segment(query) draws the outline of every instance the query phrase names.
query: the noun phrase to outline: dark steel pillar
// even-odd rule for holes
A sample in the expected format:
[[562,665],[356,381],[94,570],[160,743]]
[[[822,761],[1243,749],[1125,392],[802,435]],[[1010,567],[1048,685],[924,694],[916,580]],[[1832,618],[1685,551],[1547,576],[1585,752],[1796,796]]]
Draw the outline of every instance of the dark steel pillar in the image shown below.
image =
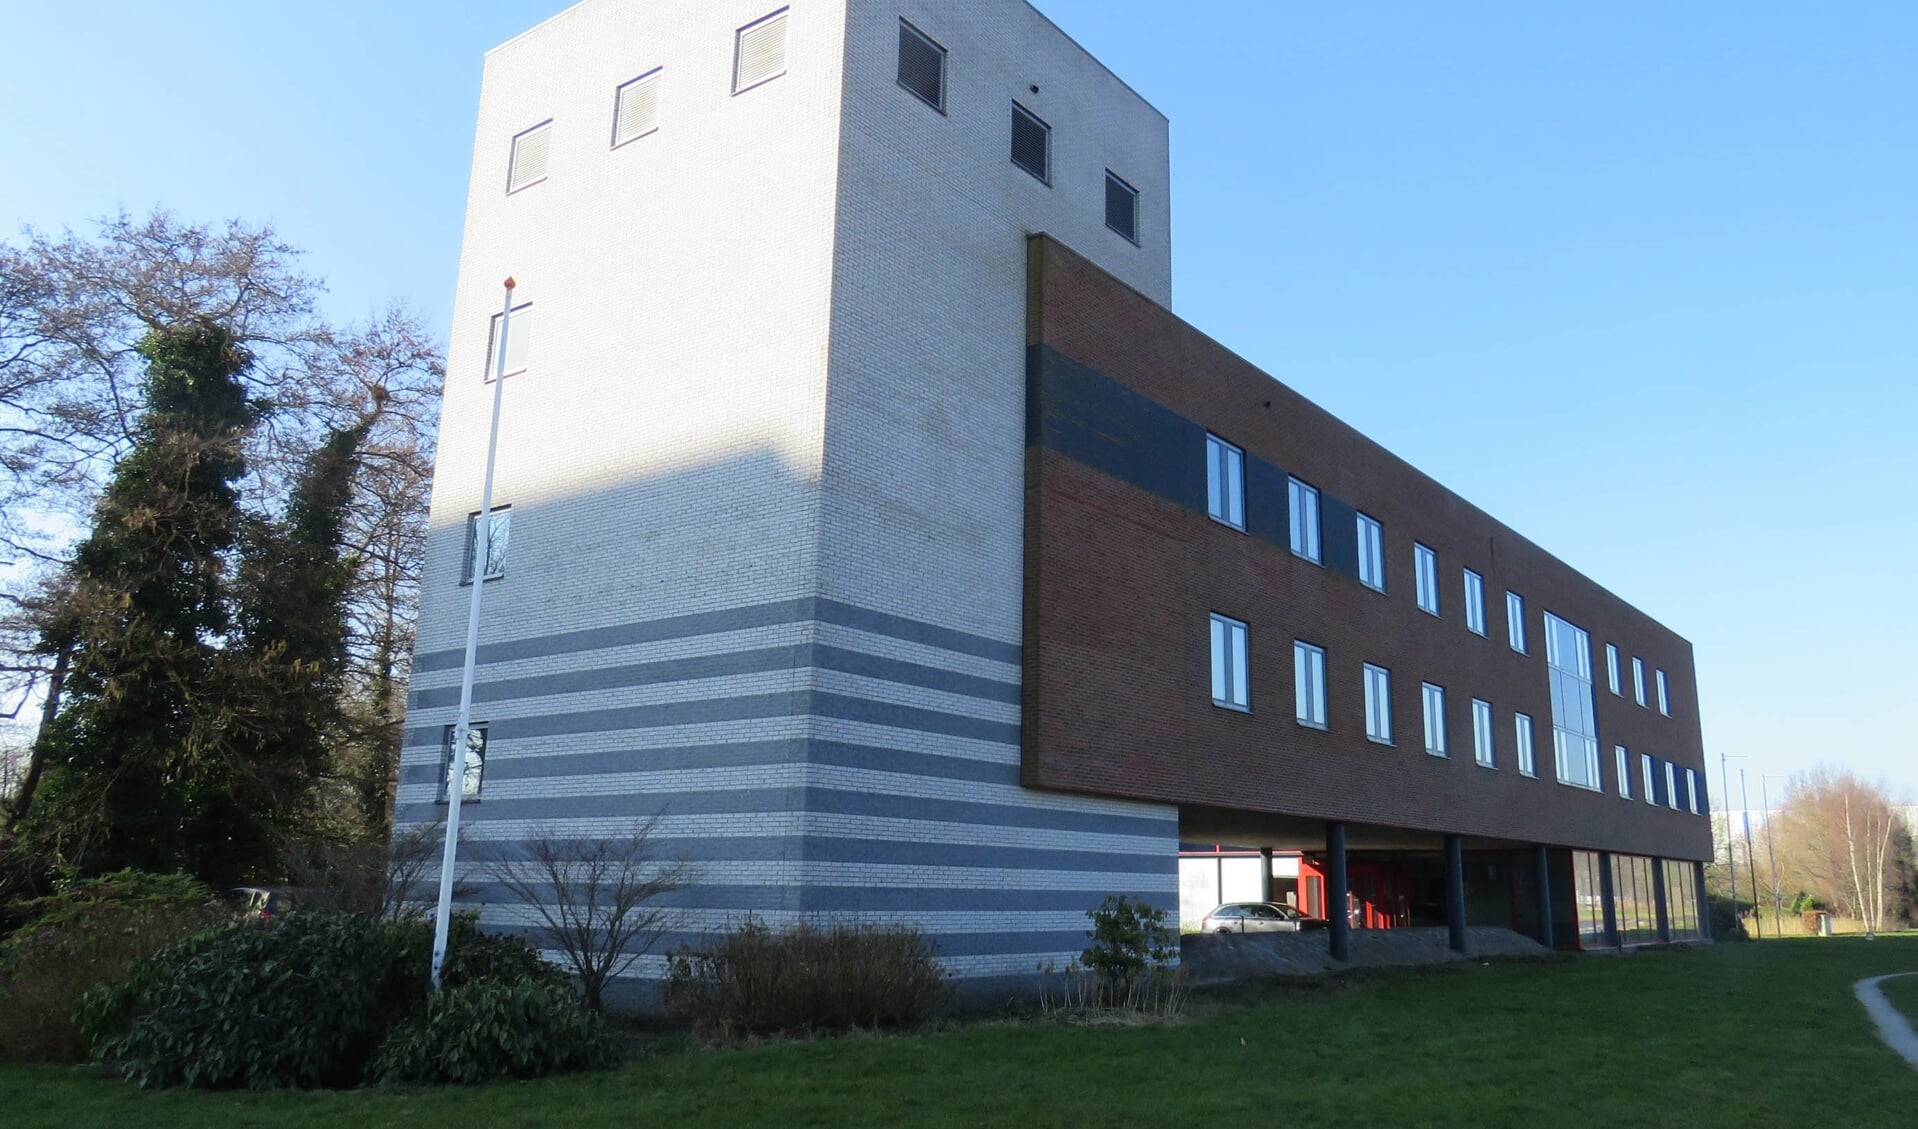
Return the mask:
[[1662,858],[1654,857],[1652,861],[1653,867],[1653,883],[1656,906],[1656,920],[1659,939],[1661,943],[1668,943],[1672,940],[1664,862]]
[[1710,906],[1706,883],[1704,863],[1693,863],[1697,903],[1698,923],[1701,940],[1712,941],[1712,927]]
[[1548,848],[1538,844],[1535,848],[1535,863],[1537,874],[1537,909],[1539,920],[1538,940],[1547,949],[1555,948],[1554,925],[1553,921]]
[[1447,909],[1450,947],[1456,952],[1469,955],[1470,948],[1467,930],[1464,882],[1462,837],[1448,834],[1444,840],[1447,894]]
[[1260,891],[1260,901],[1273,902],[1273,852],[1271,848],[1261,848],[1260,853],[1261,864]]
[[1327,887],[1326,913],[1329,929],[1329,953],[1334,960],[1344,961],[1350,959],[1350,939],[1349,888],[1346,849],[1346,825],[1342,822],[1327,823]]
[[1613,878],[1612,856],[1610,852],[1599,852],[1600,880],[1605,946],[1612,948],[1622,948],[1622,941],[1617,922],[1615,892]]

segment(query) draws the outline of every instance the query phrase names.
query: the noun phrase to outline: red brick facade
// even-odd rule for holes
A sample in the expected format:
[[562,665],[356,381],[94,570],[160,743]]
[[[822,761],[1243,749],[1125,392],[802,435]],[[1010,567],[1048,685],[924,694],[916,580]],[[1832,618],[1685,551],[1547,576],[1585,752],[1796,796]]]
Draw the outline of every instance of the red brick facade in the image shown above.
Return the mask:
[[[1035,442],[1028,450],[1027,573],[1023,781],[1030,787],[1175,803],[1190,813],[1187,838],[1230,834],[1249,845],[1307,845],[1322,820],[1415,833],[1408,842],[1442,834],[1700,860],[1712,851],[1708,818],[1645,803],[1637,756],[1642,750],[1705,775],[1691,644],[1061,245],[1043,236],[1031,240],[1029,338],[1333,494],[1382,522],[1389,591],[1384,595],[1181,505]],[[1604,791],[1561,785],[1555,777],[1543,616],[1548,609],[1590,632]],[[1216,708],[1210,698],[1208,615],[1216,610],[1249,624],[1252,713]],[[1321,732],[1294,721],[1293,640],[1325,648],[1329,729]],[[1361,669],[1368,662],[1390,669],[1395,746],[1366,739]],[[1446,687],[1449,759],[1423,751],[1420,682]],[[1418,610],[1412,573],[1414,540],[1438,552],[1442,618]],[[1473,761],[1471,699],[1488,699],[1495,709],[1496,770]],[[1482,638],[1465,627],[1462,567],[1484,576],[1487,633]],[[1534,718],[1537,779],[1517,772],[1513,713]],[[1529,654],[1508,647],[1506,590],[1524,595]],[[1632,800],[1617,796],[1613,746],[1631,749]],[[1620,648],[1624,695],[1608,692],[1604,645]],[[1649,708],[1632,699],[1631,657],[1644,658]],[[1669,677],[1672,717],[1658,713],[1653,670]]]

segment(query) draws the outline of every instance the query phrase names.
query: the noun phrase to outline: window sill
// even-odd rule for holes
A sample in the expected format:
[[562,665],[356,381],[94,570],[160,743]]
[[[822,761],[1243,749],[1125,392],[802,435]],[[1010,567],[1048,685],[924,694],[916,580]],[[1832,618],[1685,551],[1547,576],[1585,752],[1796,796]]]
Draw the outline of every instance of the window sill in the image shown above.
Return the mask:
[[1427,748],[1426,751],[1427,755],[1438,758],[1449,759],[1449,752],[1445,750],[1438,750]]
[[1565,786],[1594,793],[1602,794],[1603,790],[1601,786],[1585,784],[1561,778],[1557,782]]
[[1395,742],[1388,738],[1381,738],[1367,734],[1367,738],[1368,742],[1387,747],[1396,747]]
[[1477,763],[1479,767],[1494,771],[1498,770],[1497,765],[1494,763],[1479,761]]
[[1537,779],[1537,773],[1534,771],[1530,771],[1520,770],[1520,775],[1525,778],[1530,779]]
[[1250,715],[1252,711],[1248,705],[1239,705],[1214,699],[1212,703],[1215,708]]
[[1376,585],[1360,580],[1362,587],[1381,595],[1388,595],[1387,591],[1385,587],[1381,585]]
[[1323,732],[1329,732],[1329,727],[1328,723],[1322,722],[1316,722],[1300,719],[1295,719],[1300,727],[1306,728]]
[[1208,513],[1208,517],[1212,522],[1233,530],[1242,534],[1246,533],[1246,526],[1242,523],[1235,523],[1218,515]]
[[1437,610],[1428,608],[1421,606],[1418,610],[1436,619],[1443,619],[1441,612]]
[[[493,574],[483,577],[484,582],[491,582],[505,579],[505,574],[501,573],[499,574]],[[473,583],[470,578],[463,578],[460,582],[460,587],[470,587]]]
[[1291,554],[1297,559],[1301,560],[1318,567],[1324,568],[1322,557],[1316,558],[1305,554],[1296,549],[1292,549]]

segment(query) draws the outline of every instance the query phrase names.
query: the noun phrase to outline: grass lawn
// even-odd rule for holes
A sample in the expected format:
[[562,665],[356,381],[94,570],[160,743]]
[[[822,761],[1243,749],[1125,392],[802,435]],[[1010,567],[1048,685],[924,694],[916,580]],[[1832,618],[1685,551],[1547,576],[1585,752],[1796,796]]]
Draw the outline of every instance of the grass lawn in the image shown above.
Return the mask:
[[[1901,1011],[1914,1026],[1918,1028],[1918,975],[1881,982],[1879,987],[1892,1004]],[[1910,971],[1918,972],[1918,968],[1914,968]]]
[[1173,1027],[1087,1029],[989,1023],[913,1037],[847,1039],[649,1058],[609,1074],[464,1090],[322,1094],[145,1093],[85,1069],[0,1066],[0,1120],[12,1127],[264,1125],[423,1126],[564,1125],[988,1125],[1055,1126],[1265,1124],[1348,1126],[1888,1126],[1918,1126],[1918,1074],[1877,1041],[1849,986],[1863,976],[1918,969],[1918,935],[1878,938],[1781,940],[1700,950],[1379,973],[1308,987],[1242,987],[1198,1000],[1192,1021]]

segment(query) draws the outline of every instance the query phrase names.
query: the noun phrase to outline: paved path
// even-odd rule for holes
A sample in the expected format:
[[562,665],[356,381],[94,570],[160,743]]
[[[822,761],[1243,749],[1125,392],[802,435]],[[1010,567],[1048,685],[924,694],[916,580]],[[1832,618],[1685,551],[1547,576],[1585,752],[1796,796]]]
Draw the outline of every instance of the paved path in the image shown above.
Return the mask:
[[1918,1069],[1918,1036],[1909,1020],[1887,1000],[1877,985],[1882,981],[1900,976],[1918,975],[1918,973],[1905,973],[1870,978],[1857,982],[1854,986],[1855,993],[1875,1022],[1881,1039]]

